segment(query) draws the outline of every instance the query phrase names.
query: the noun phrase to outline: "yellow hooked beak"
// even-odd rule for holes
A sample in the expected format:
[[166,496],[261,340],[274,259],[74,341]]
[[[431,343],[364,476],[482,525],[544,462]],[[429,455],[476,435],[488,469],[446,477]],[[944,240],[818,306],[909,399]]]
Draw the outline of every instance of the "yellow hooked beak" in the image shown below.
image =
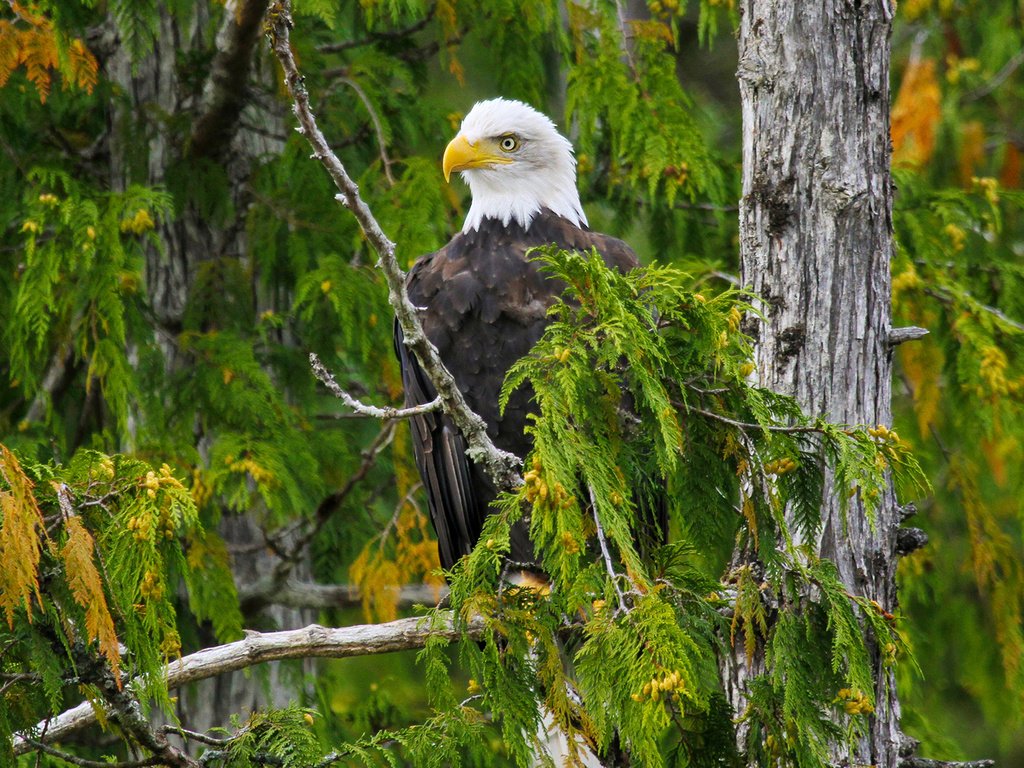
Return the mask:
[[472,144],[461,133],[449,143],[444,153],[442,167],[446,181],[450,181],[450,173],[477,168],[485,168],[492,167],[497,164],[511,164],[513,160],[500,154],[495,142],[484,139]]

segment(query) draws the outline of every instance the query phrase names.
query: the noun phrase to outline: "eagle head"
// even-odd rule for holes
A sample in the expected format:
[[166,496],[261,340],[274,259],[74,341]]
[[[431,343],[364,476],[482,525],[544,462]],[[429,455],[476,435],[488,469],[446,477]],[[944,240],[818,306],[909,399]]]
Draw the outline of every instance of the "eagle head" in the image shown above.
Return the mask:
[[472,202],[462,232],[478,229],[484,219],[496,219],[505,227],[513,220],[524,228],[528,228],[535,215],[545,208],[579,226],[585,226],[586,222],[576,186],[575,160],[571,143],[559,133],[552,120],[523,102],[499,98],[477,103],[464,118],[458,135],[448,145],[443,156],[443,172],[448,181],[452,172],[459,172],[471,188]]

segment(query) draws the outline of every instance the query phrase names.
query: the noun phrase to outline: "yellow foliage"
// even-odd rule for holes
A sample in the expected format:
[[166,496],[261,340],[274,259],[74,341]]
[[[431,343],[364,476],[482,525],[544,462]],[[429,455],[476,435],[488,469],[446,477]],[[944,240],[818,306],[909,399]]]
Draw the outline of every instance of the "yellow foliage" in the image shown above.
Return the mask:
[[85,629],[89,640],[98,641],[100,651],[107,659],[120,687],[120,659],[119,646],[112,617],[108,608],[100,576],[94,562],[94,540],[78,517],[69,517],[65,525],[68,537],[59,554],[64,563],[68,585],[75,600],[85,611]]
[[904,0],[898,4],[898,10],[910,21],[917,19],[929,10],[932,4],[932,0]]
[[919,166],[928,162],[934,150],[936,126],[940,118],[941,104],[941,94],[937,78],[934,58],[923,58],[909,62],[892,109],[891,125],[894,165]]
[[758,541],[758,536],[757,517],[755,507],[753,500],[745,495],[741,507],[741,511],[745,519],[756,546]]
[[65,75],[66,79],[91,94],[98,80],[98,63],[96,59],[80,39],[75,39],[70,44],[67,51],[68,63]]
[[999,179],[1000,183],[1003,187],[1012,189],[1021,187],[1022,179],[1022,157],[1020,149],[1014,143],[1007,143],[1005,153]]
[[959,161],[959,173],[961,181],[964,185],[969,184],[976,174],[977,169],[984,159],[984,153],[985,133],[983,124],[979,121],[968,121],[961,128],[961,141]]
[[948,223],[943,229],[943,234],[947,236],[951,246],[954,251],[959,251],[963,249],[966,241],[967,233],[960,227],[953,223]]
[[985,386],[978,386],[977,391],[978,397],[997,400],[1008,394],[1010,387],[1010,383],[1005,375],[1009,363],[1005,352],[999,347],[992,345],[985,347],[981,350],[982,358],[979,364],[979,374]]
[[997,642],[1001,653],[1003,666],[1008,680],[1015,679],[1024,656],[1024,623],[1024,570],[1011,538],[1001,527],[994,510],[985,503],[977,485],[977,478],[981,473],[978,466],[970,459],[962,454],[956,454],[949,460],[949,488],[960,495],[968,527],[971,549],[971,563],[978,588],[982,593],[990,595]]
[[53,72],[57,71],[63,76],[65,88],[71,85],[81,88],[91,93],[98,79],[98,61],[80,39],[67,40],[54,30],[51,22],[44,17],[31,14],[15,3],[16,21],[0,20],[0,87],[6,85],[12,73],[20,67],[24,67],[26,76],[35,86],[41,102],[45,103],[51,89]]
[[912,344],[901,345],[898,351],[901,366],[912,391],[913,403],[921,437],[927,437],[938,416],[941,397],[941,384],[940,377],[944,362],[944,356],[940,346],[925,339]]
[[1000,199],[999,188],[999,181],[992,177],[973,177],[970,182],[983,192],[988,202],[994,206],[998,204]]
[[992,473],[993,480],[1000,486],[1004,486],[1007,480],[1007,461],[1013,467],[1021,453],[1021,447],[1020,442],[1014,435],[1000,434],[991,438],[983,438],[980,442],[980,446]]
[[962,73],[968,73],[977,72],[980,68],[980,62],[974,57],[962,58],[955,54],[951,54],[946,56],[946,79],[950,84],[959,84]]
[[42,513],[33,494],[34,485],[21,468],[15,456],[4,446],[0,444],[0,475],[10,489],[0,491],[0,564],[0,606],[4,609],[9,625],[13,627],[14,611],[23,604],[30,620],[32,593],[41,604],[38,581],[38,570],[42,543],[41,539],[46,537]]
[[443,581],[433,573],[439,566],[436,543],[430,534],[426,517],[415,504],[405,501],[386,530],[377,538],[369,542],[350,567],[350,578],[360,589],[363,608],[368,620],[389,621],[397,617],[397,606],[401,584],[421,580],[438,588],[438,598]]
[[892,281],[892,291],[894,303],[898,303],[902,293],[906,291],[911,291],[919,287],[922,282],[920,277],[913,263],[908,263],[905,270],[893,276]]
[[154,228],[155,224],[150,214],[147,210],[139,208],[132,217],[123,219],[120,223],[120,230],[125,233],[130,232],[140,235]]
[[656,42],[660,41],[668,45],[673,44],[673,37],[671,27],[667,24],[657,20],[631,20],[629,23],[633,35],[637,38]]
[[[448,56],[448,70],[456,79],[460,86],[465,84],[465,75],[464,68],[457,56],[457,41],[460,35],[459,24],[456,8],[457,0],[441,0],[435,4],[434,10],[435,16],[441,24],[446,44],[445,49]],[[457,125],[453,125],[453,130],[457,129]]]
[[231,471],[241,474],[247,474],[259,485],[269,487],[275,487],[277,484],[277,480],[272,471],[266,468],[253,459],[248,457],[244,457],[240,459],[227,461],[228,466]]

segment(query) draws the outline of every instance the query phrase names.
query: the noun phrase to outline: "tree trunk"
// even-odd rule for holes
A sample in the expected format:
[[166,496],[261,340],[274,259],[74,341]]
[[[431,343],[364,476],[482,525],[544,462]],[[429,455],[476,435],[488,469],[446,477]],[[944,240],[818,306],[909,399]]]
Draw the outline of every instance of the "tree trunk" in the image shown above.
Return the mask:
[[[758,384],[796,397],[805,412],[845,424],[891,424],[890,261],[892,248],[889,104],[889,40],[894,4],[887,0],[825,0],[809,3],[774,0],[740,0],[739,77],[743,115],[743,197],[739,208],[742,282],[760,298],[764,320],[754,320]],[[845,528],[830,478],[826,478],[822,535],[816,544],[822,556],[834,560],[849,591],[877,601],[886,611],[895,611],[896,532],[901,519],[892,494],[882,501],[874,530],[870,527],[859,499],[851,499]],[[878,677],[876,708],[868,733],[857,746],[853,763],[895,768],[900,760],[899,706],[891,673],[883,672],[877,649],[872,649]],[[743,709],[746,683],[764,662],[758,660],[748,670],[740,648],[726,676],[727,691],[738,714]],[[851,757],[837,745],[832,762],[847,765]]]
[[[254,49],[260,38],[261,22],[268,0],[240,0],[223,11],[219,33],[211,40],[211,5],[197,2],[188,15],[163,9],[153,51],[141,61],[132,62],[124,45],[114,47],[105,65],[109,77],[127,97],[112,111],[109,138],[112,187],[122,191],[134,179],[156,187],[168,185],[168,169],[177,161],[219,163],[226,173],[234,219],[213,224],[190,202],[172,220],[158,224],[157,230],[163,247],[148,249],[145,273],[146,288],[155,319],[163,333],[156,335],[170,373],[190,364],[179,354],[177,341],[197,270],[206,259],[249,259],[245,222],[249,200],[248,179],[262,158],[279,154],[284,143],[240,126],[258,78],[272,84],[272,69],[254,75]],[[198,731],[228,726],[234,714],[244,719],[251,711],[294,702],[299,674],[285,672],[277,662],[270,664],[265,677],[236,672],[201,682],[181,694],[177,713],[183,727]],[[232,563],[237,586],[244,589],[272,570],[277,561],[262,543],[258,508],[243,516],[224,514],[220,533],[230,549],[247,552]],[[291,629],[312,623],[313,611],[272,605],[245,619],[249,627],[259,629]],[[187,55],[213,51],[213,58],[202,94],[182,83],[182,61]],[[254,313],[281,309],[259,293],[260,278],[253,271]],[[250,123],[282,130],[283,117],[261,110]],[[196,448],[202,457],[208,453],[210,438],[196,425]],[[191,135],[167,117],[184,113],[193,117]],[[293,573],[300,578],[308,574],[308,564],[301,562]],[[305,662],[307,674],[313,662]]]

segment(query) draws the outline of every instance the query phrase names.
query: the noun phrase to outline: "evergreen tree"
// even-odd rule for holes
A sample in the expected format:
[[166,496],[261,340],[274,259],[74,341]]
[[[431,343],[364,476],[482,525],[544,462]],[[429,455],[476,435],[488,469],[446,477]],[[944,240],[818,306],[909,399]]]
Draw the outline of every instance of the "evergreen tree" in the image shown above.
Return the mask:
[[[1,262],[0,403],[0,763],[139,760],[170,765],[531,764],[542,720],[556,724],[576,757],[595,751],[606,764],[753,765],[916,764],[898,750],[898,678],[904,728],[924,742],[920,753],[947,759],[1011,749],[1021,714],[1020,337],[1019,307],[1021,34],[1016,3],[903,2],[895,28],[893,307],[898,324],[927,328],[930,336],[895,348],[898,437],[888,418],[888,2],[836,6],[788,20],[760,2],[554,3],[298,0],[290,33],[287,3],[38,2],[9,2],[0,13]],[[451,594],[437,610],[443,587],[402,421],[351,409],[312,376],[307,355],[317,353],[323,379],[362,402],[388,406],[400,400],[386,278],[372,265],[392,241],[400,267],[444,243],[462,221],[463,189],[440,178],[438,153],[475,99],[499,93],[546,109],[574,137],[588,215],[597,228],[628,237],[651,264],[627,276],[608,273],[593,254],[537,253],[570,288],[545,337],[511,372],[505,390],[531,385],[540,408],[521,482],[513,478],[475,552],[447,575]],[[294,54],[323,132],[373,213],[359,220],[334,202],[335,186],[310,153],[309,123],[296,133],[290,86],[264,37]],[[729,26],[740,28],[740,76],[748,118],[743,177],[727,131],[740,117],[688,73],[694,62],[729,58]],[[551,590],[516,589],[500,579],[509,526],[528,511]],[[636,497],[668,488],[671,544],[650,554],[631,541]],[[865,306],[829,313],[814,284],[785,270],[835,254],[833,291]],[[903,503],[916,501],[933,544],[904,558],[899,581],[908,618],[895,608],[895,551],[910,551],[922,535],[898,527]],[[971,742],[949,725],[965,710],[992,724]],[[810,128],[794,105],[846,119]],[[861,357],[818,360],[814,347],[842,350],[844,338]],[[803,98],[788,77],[817,73]],[[635,404],[635,418],[621,418],[622,392]],[[960,710],[949,701],[964,689],[974,701]],[[377,655],[420,648],[418,660]],[[366,658],[313,664],[315,656]],[[798,147],[774,163],[772,150]]]

